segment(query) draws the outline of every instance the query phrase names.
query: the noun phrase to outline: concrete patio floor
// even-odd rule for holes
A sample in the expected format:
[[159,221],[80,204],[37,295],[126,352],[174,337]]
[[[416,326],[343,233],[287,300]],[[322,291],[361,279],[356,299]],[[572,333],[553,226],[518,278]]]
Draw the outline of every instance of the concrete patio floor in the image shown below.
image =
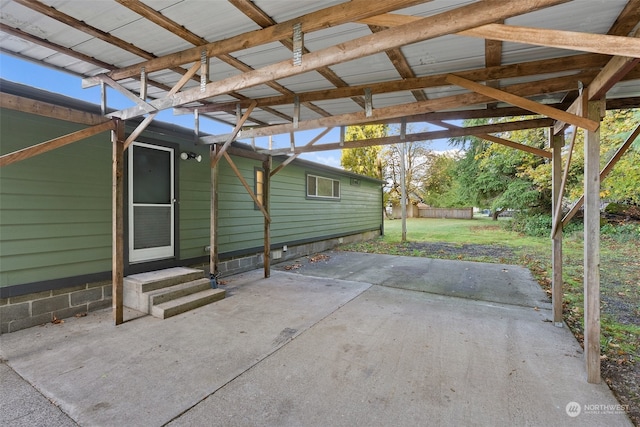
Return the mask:
[[[407,426],[430,425],[500,426],[529,425],[632,426],[606,384],[587,384],[581,347],[567,329],[552,326],[547,298],[526,269],[517,266],[328,251],[326,258],[314,263],[307,258],[277,265],[269,279],[263,279],[261,269],[226,278],[227,299],[166,320],[143,316],[114,328],[109,310],[0,336],[0,425],[164,426]],[[582,411],[567,413],[567,406]]]

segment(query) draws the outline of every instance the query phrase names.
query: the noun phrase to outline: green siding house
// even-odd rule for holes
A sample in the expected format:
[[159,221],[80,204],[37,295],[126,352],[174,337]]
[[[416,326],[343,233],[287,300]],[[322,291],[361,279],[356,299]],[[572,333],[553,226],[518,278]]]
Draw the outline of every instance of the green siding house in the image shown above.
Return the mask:
[[[111,306],[112,226],[112,146],[110,132],[100,134],[0,168],[0,332],[4,333],[89,311]],[[193,131],[162,123],[154,123],[127,149],[125,167],[125,275],[178,266],[208,266],[210,246],[211,176],[208,147],[194,145]],[[274,263],[324,250],[342,242],[372,238],[382,232],[382,182],[311,162],[297,159],[272,176],[270,186],[271,256]],[[264,216],[227,162],[218,162],[216,182],[218,273],[229,274],[260,267],[264,251]],[[3,107],[0,111],[0,156],[82,129],[87,126]],[[5,93],[96,114],[96,106],[2,80],[0,90]],[[260,182],[265,178],[261,161],[237,155],[231,157],[247,182],[261,198]],[[273,170],[287,158],[273,157]],[[236,143],[234,154],[249,149]],[[127,133],[134,129],[135,123],[127,123]]]

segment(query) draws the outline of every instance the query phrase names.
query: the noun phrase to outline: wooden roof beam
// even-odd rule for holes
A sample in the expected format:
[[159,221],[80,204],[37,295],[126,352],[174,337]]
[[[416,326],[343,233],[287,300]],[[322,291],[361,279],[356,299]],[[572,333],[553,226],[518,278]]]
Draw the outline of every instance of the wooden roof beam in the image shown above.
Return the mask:
[[[150,21],[196,46],[206,45],[208,41],[185,28],[181,25],[170,19],[161,13],[150,7],[138,0],[116,0],[117,2],[126,7]],[[227,54],[222,54],[217,57],[224,62],[244,72],[254,70],[251,67],[239,60]],[[288,95],[293,93],[282,86],[275,82],[269,82],[268,85],[277,91]],[[291,117],[270,108],[263,108],[263,110],[273,114],[288,121],[292,121]],[[230,94],[235,97],[246,98],[236,93]],[[330,115],[323,110],[317,111],[319,114]],[[111,78],[107,76],[96,76],[99,78]]]
[[[264,28],[275,25],[278,23],[269,16],[253,2],[249,0],[227,0],[257,24]],[[348,87],[347,83],[328,67],[322,67],[316,70],[316,71],[336,87]],[[313,104],[303,102],[301,104],[323,116],[328,116],[329,114]],[[293,51],[293,41],[291,37],[280,40],[280,43],[288,49]],[[353,101],[364,108],[364,102],[360,96],[352,97]],[[302,51],[303,56],[309,52],[309,50],[303,46]]]
[[[199,88],[188,89],[179,94],[150,102],[154,107],[160,110],[174,107],[262,84],[266,82],[309,72],[324,66],[328,66],[368,56],[389,49],[437,37],[481,25],[486,22],[517,15],[560,3],[565,0],[554,0],[520,1],[515,3],[498,0],[486,0],[480,3],[474,3],[436,15],[427,17],[414,22],[332,46],[306,55],[301,65],[295,65],[289,60],[279,62],[238,76],[234,76],[206,85],[204,91]],[[144,110],[137,106],[111,114],[112,117],[119,117],[124,120],[144,114]]]
[[[550,159],[552,158],[552,153],[541,149],[512,141],[492,135],[488,133],[474,133],[473,135],[479,138],[523,151],[539,156]],[[452,130],[459,129],[463,129],[463,127],[444,122],[442,121],[432,120],[429,122],[443,128]],[[521,123],[527,121],[522,121]],[[513,122],[518,123],[520,122]]]
[[[378,145],[388,145],[402,142],[423,141],[461,136],[492,133],[535,128],[546,127],[553,123],[552,119],[542,118],[512,122],[500,123],[470,127],[423,132],[410,134],[406,134],[403,140],[400,135],[362,140],[318,144],[311,146],[304,146],[296,147],[293,152],[295,154],[311,152],[334,150],[346,148],[354,148]],[[268,152],[273,155],[286,154],[291,153],[290,147],[285,149],[267,150],[262,150],[264,153]]]
[[[178,52],[142,62],[110,72],[109,76],[115,80],[132,77],[138,74],[141,67],[145,67],[149,73],[193,62],[199,61],[202,50],[210,57],[242,50],[291,37],[293,24],[301,23],[303,31],[307,33],[371,16],[407,7],[425,2],[425,0],[353,0],[351,1],[323,9],[259,30],[253,31]],[[84,80],[86,85],[91,85],[93,81],[89,78]]]
[[[491,23],[456,32],[460,35],[476,37],[494,40],[536,45],[564,49],[611,55],[617,55],[635,57],[640,57],[640,42],[623,36],[595,34],[580,32],[545,29]],[[416,16],[393,14],[382,15],[363,19],[358,22],[370,25],[377,25],[393,27],[417,21],[422,18]]]
[[[284,124],[243,130],[237,138],[247,138],[289,133],[293,131],[312,129],[322,127],[332,127],[366,123],[378,123],[407,116],[414,116],[467,106],[492,102],[494,98],[476,93],[466,93],[418,102],[374,109],[371,117],[367,117],[362,111],[299,122],[295,130],[291,124]],[[523,83],[503,88],[511,94],[519,96],[529,96],[539,94],[540,89],[528,83]],[[226,141],[227,135],[215,135],[208,137],[200,138],[210,144]],[[573,80],[567,80],[573,85]]]
[[[605,65],[608,60],[608,56],[593,54],[583,54],[574,56],[493,67],[464,71],[456,75],[475,81],[497,80],[516,77],[523,77],[539,74],[541,66],[549,73],[577,70],[593,70],[592,77],[596,74],[598,69]],[[364,93],[365,88],[371,88],[374,94],[416,90],[447,85],[446,78],[448,74],[435,75],[398,80],[340,88],[299,93],[297,95],[301,101],[305,100],[310,101],[345,98]],[[285,105],[294,103],[294,96],[276,96],[256,99],[259,107],[277,105]],[[201,113],[205,112],[224,111],[234,107],[235,103],[213,103],[198,108]],[[175,108],[175,114],[191,113],[196,108]],[[250,100],[240,102],[241,107],[249,106]],[[576,89],[575,85],[570,89]]]
[[113,119],[103,123],[84,129],[56,138],[0,156],[0,167],[4,167],[16,162],[28,159],[35,156],[93,136],[103,132],[115,130],[116,127]]
[[600,125],[598,122],[541,104],[516,95],[486,86],[477,83],[454,75],[448,75],[447,80],[451,83],[463,87],[470,90],[519,107],[527,109],[533,112],[570,123],[591,131],[596,131]]
[[[640,63],[640,58],[633,58],[622,56],[614,56],[605,66],[586,89],[574,102],[567,110],[567,112],[578,114],[582,114],[583,96],[588,100],[594,100],[604,98],[607,91],[620,81],[632,70]],[[559,119],[554,126],[554,134],[561,132],[565,127],[567,122]],[[640,29],[637,29],[633,36],[635,40],[640,41]]]
[[[402,79],[412,79],[417,77],[400,48],[396,48],[394,49],[390,49],[385,52],[387,56],[392,63]],[[424,92],[419,89],[412,89],[412,94],[417,101],[424,101],[428,99]],[[382,31],[386,28],[373,25],[368,25],[373,34]]]

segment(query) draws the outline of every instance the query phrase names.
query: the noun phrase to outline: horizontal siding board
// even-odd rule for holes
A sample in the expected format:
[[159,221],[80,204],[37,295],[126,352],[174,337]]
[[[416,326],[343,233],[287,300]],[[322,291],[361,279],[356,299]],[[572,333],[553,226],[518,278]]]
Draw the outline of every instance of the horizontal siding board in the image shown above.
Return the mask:
[[[109,132],[93,137],[0,169],[0,287],[111,270],[111,143]],[[364,180],[360,187],[352,187],[348,176],[293,162],[271,179],[271,241],[277,244],[376,229],[381,225],[381,194],[379,184]],[[178,212],[179,256],[184,259],[206,256],[205,247],[209,245],[210,219],[211,170],[208,161],[200,162],[176,160]],[[225,159],[219,163],[217,181],[218,243],[220,252],[234,252],[263,246],[264,217]],[[0,115],[1,152],[5,153],[86,128],[82,126],[3,109]],[[341,199],[336,201],[306,199],[306,176],[307,172],[341,181]],[[155,138],[174,144],[183,144],[186,151],[196,151],[208,159],[208,147],[193,147],[191,135],[180,141],[173,136],[145,132],[139,140],[153,144]],[[254,171],[262,166],[261,161],[232,157],[249,186],[254,189]]]

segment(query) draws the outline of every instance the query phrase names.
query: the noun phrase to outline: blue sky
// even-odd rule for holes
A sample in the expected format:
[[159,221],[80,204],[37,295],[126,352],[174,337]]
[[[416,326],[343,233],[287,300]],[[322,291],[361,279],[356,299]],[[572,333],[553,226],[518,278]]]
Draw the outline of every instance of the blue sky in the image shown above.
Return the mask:
[[[100,87],[82,89],[80,77],[5,54],[0,53],[0,77],[4,79],[72,97],[96,104],[100,104]],[[333,167],[340,167],[340,150],[302,154],[302,158]],[[176,124],[193,130],[194,122],[193,115],[183,115],[175,116],[170,109],[158,113],[157,120]],[[200,131],[211,134],[222,134],[230,132],[232,128],[215,121],[201,117],[200,122]],[[110,108],[120,109],[132,106],[132,102],[120,94],[109,89],[107,93],[107,103]],[[304,145],[319,134],[323,129],[295,132],[296,145]],[[290,147],[289,135],[277,135],[273,137],[273,147]],[[339,142],[339,129],[334,129],[322,138],[319,142]],[[445,139],[431,142],[431,148],[438,151],[450,149]],[[412,124],[414,132],[422,131],[427,129],[426,124]],[[255,140],[257,145],[267,147],[267,138]]]

